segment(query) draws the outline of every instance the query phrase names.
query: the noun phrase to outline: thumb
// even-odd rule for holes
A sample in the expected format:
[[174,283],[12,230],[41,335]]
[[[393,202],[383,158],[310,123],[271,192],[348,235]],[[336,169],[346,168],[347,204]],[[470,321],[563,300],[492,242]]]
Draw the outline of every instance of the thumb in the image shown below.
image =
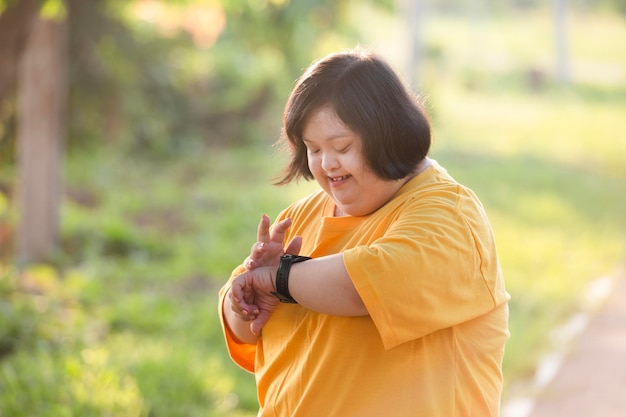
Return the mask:
[[285,250],[285,254],[286,253],[294,255],[298,255],[301,249],[302,245],[302,237],[300,236],[296,236],[290,241]]

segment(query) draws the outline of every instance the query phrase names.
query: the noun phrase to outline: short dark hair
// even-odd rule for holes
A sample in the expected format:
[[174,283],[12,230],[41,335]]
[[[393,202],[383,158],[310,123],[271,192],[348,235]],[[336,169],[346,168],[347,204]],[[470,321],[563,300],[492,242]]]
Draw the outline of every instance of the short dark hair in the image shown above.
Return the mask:
[[297,81],[284,109],[282,139],[291,153],[291,160],[276,184],[286,184],[301,177],[310,180],[313,176],[308,166],[307,150],[302,139],[302,132],[309,117],[316,111],[325,106],[332,108],[343,123],[362,138],[365,159],[376,175],[383,179],[395,180],[403,178],[410,174],[427,155],[431,144],[430,125],[426,112],[415,96],[411,94],[389,64],[374,54],[361,50],[354,50],[329,55],[312,64]]

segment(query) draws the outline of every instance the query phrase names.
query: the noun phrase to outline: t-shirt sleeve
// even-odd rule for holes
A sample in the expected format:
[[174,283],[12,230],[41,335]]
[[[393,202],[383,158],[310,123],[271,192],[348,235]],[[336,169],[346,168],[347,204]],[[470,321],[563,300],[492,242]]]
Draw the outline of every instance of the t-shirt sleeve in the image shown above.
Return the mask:
[[222,327],[225,340],[228,352],[232,360],[242,368],[250,372],[254,372],[256,349],[256,345],[252,345],[240,342],[232,332],[225,320],[223,310],[225,297],[231,285],[232,278],[244,272],[244,268],[241,266],[234,270],[228,282],[223,286],[219,292],[218,313]]
[[500,271],[496,258],[485,252],[495,251],[491,237],[491,229],[486,218],[482,219],[480,211],[475,211],[479,221],[469,220],[454,207],[444,204],[419,202],[408,204],[391,224],[384,234],[370,245],[358,246],[343,252],[345,266],[379,332],[385,348],[389,349],[405,342],[419,338],[441,329],[450,327],[479,316],[493,309],[496,304],[492,287]]

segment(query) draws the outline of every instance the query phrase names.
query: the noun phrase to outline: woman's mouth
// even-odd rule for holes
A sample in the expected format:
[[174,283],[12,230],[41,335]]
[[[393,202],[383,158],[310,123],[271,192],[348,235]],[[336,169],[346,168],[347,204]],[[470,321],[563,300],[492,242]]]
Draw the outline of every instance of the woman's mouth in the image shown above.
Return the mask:
[[351,177],[351,175],[343,175],[345,176],[332,177],[328,177],[330,181],[331,185],[336,186],[341,184]]

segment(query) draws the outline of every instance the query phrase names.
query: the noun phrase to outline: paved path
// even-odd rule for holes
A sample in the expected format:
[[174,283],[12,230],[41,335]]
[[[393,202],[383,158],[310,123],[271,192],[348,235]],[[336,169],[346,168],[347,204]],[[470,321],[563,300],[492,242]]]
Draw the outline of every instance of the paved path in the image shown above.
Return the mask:
[[611,280],[608,295],[597,310],[588,315],[581,326],[580,331],[572,341],[570,348],[552,362],[552,371],[548,370],[549,375],[538,394],[531,400],[518,404],[517,412],[510,410],[503,412],[503,416],[546,417],[566,416],[571,417],[626,417],[626,276]]

